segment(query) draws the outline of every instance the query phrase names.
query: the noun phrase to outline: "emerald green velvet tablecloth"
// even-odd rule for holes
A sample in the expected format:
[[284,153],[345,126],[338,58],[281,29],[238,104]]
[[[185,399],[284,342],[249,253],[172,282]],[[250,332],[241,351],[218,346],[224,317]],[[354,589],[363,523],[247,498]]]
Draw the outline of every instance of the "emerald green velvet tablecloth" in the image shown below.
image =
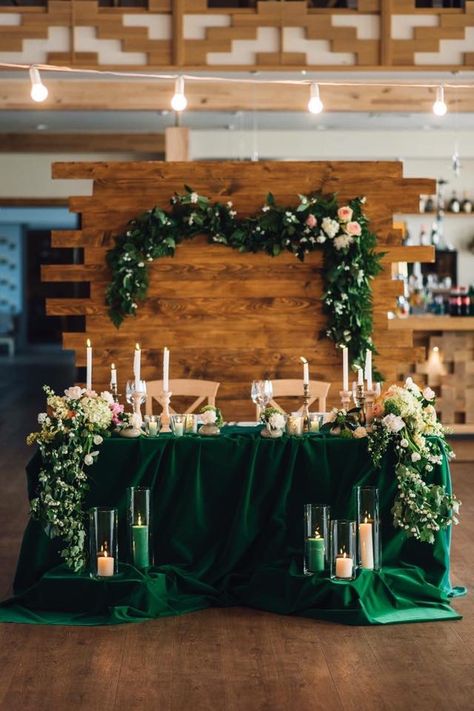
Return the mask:
[[[407,539],[402,532],[393,528],[390,511],[396,488],[393,463],[388,455],[380,472],[372,469],[365,441],[317,434],[273,440],[260,438],[258,428],[225,428],[219,437],[186,436],[176,439],[169,435],[133,440],[113,436],[102,444],[97,464],[87,470],[91,481],[87,505],[119,508],[119,546],[126,551],[126,488],[132,485],[151,486],[155,565],[144,574],[124,562],[117,577],[104,580],[73,574],[61,563],[56,540],[50,540],[37,522],[31,520],[24,535],[14,586],[15,597],[0,606],[0,621],[86,625],[115,624],[180,614],[214,606],[242,605],[269,611],[353,624],[380,624],[460,618],[448,602],[453,592],[449,576],[450,531],[439,532],[434,546]],[[376,485],[380,488],[382,524],[383,566],[381,572],[361,571],[354,582],[333,581],[321,575],[303,576],[302,570],[304,503],[330,503],[333,518],[355,517],[353,489],[356,484]],[[37,454],[27,467],[30,499],[35,493],[39,461]],[[451,486],[447,458],[432,473],[433,479]]]

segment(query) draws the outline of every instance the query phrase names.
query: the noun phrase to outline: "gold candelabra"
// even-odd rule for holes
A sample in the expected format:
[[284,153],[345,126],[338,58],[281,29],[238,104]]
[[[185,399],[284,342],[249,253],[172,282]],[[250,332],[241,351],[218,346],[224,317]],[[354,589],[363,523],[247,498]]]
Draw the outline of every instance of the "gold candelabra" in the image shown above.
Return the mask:
[[309,384],[305,383],[303,384],[304,394],[304,401],[302,410],[303,422],[303,432],[310,432],[309,406],[310,393],[309,390]]

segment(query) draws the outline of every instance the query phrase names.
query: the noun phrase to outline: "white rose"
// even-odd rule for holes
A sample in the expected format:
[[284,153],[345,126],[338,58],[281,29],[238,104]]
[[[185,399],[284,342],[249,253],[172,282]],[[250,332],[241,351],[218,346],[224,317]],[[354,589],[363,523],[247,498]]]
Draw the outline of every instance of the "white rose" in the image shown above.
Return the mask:
[[353,432],[353,437],[356,438],[362,438],[367,437],[367,432],[366,428],[362,426],[358,426]]
[[196,203],[198,202],[198,197],[199,197],[197,193],[193,192],[192,194],[191,192],[190,199],[191,203],[195,204]]
[[83,394],[86,391],[78,386],[72,386],[65,390],[64,393],[66,397],[72,400],[76,400],[80,399]]
[[334,238],[334,246],[338,251],[342,249],[346,248],[352,243],[353,239],[350,235],[344,234]]
[[426,387],[423,391],[423,395],[424,399],[431,401],[432,400],[435,398],[435,393],[430,387]]
[[94,460],[92,454],[86,454],[84,458],[84,461],[85,465],[89,466],[93,464],[94,462]]
[[201,417],[203,424],[215,424],[215,423],[217,419],[217,414],[215,410],[207,410],[201,414]]
[[387,429],[391,432],[396,433],[405,427],[405,423],[403,419],[399,416],[397,416],[392,413],[390,413],[383,418],[382,422]]
[[325,414],[324,419],[324,423],[330,423],[335,421],[338,411],[335,407],[330,412]]
[[47,418],[47,413],[43,412],[41,413],[39,413],[38,416],[37,421],[38,419],[38,424],[43,424]]
[[103,440],[102,436],[98,435],[95,435],[93,439],[94,444],[96,445],[100,445],[103,441]]
[[108,391],[101,391],[100,396],[107,404],[112,405],[114,404],[114,399],[112,394]]
[[421,392],[419,386],[415,383],[411,377],[408,377],[405,382],[405,387],[413,393],[417,394],[418,396]]
[[400,446],[404,448],[407,448],[409,446],[409,442],[404,437],[400,442]]
[[270,425],[271,428],[277,430],[283,429],[285,426],[285,419],[283,415],[279,413],[273,413],[270,417],[268,421]]
[[421,459],[421,455],[417,452],[413,452],[411,455],[411,460],[412,462],[416,462],[420,460]]
[[337,221],[333,220],[329,217],[325,217],[322,221],[322,228],[329,238],[334,238],[340,230],[340,226]]

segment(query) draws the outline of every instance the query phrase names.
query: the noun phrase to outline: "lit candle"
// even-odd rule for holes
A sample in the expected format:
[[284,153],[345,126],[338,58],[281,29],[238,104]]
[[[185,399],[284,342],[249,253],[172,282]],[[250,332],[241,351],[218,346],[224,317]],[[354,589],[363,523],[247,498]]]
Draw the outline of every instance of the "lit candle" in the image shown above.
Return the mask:
[[309,364],[305,357],[300,357],[300,360],[303,364],[303,384],[305,385],[309,385]]
[[324,557],[325,551],[324,539],[320,535],[319,531],[315,530],[314,538],[308,538],[306,541],[307,563],[309,572],[319,572],[324,571],[325,563]]
[[366,350],[365,369],[365,378],[367,382],[367,388],[370,392],[373,386],[372,379],[372,351],[369,349]]
[[359,523],[359,538],[360,544],[361,568],[374,570],[374,555],[372,531],[373,527],[372,523],[368,521],[368,517],[366,516],[363,523]]
[[163,354],[163,391],[167,393],[169,390],[169,349],[165,346]]
[[139,512],[137,519],[137,524],[132,526],[133,550],[133,559],[134,565],[138,568],[145,568],[149,566],[149,526],[142,524],[141,514]]
[[357,385],[362,386],[363,386],[364,382],[364,374],[363,369],[359,367],[358,370],[358,374]]
[[348,352],[348,348],[345,346],[342,347],[343,359],[343,391],[349,391],[349,371]]
[[158,422],[155,420],[149,420],[147,425],[148,429],[148,434],[151,436],[156,436],[158,433]]
[[337,578],[352,578],[353,572],[353,561],[352,557],[348,557],[345,552],[336,558],[336,568],[335,573]]
[[114,557],[109,556],[107,551],[107,547],[106,543],[101,547],[101,551],[97,557],[97,572],[98,576],[105,577],[109,577],[114,575]]
[[87,339],[86,346],[86,390],[92,390],[92,348],[90,339]]
[[175,422],[174,425],[174,435],[178,437],[183,436],[184,432],[184,422]]
[[117,371],[114,363],[112,363],[111,366],[111,374],[110,385],[117,385]]
[[135,381],[135,390],[139,392],[139,385],[141,373],[141,351],[139,343],[136,343],[134,354],[134,359],[133,370]]

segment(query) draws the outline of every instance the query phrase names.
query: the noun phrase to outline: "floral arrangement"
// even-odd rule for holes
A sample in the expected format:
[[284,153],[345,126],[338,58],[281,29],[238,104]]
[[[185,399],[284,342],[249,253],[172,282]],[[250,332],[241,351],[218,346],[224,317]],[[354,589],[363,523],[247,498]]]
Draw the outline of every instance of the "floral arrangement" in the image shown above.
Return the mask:
[[216,427],[220,428],[223,426],[224,422],[222,415],[221,410],[214,406],[209,405],[202,407],[200,411],[202,423],[205,425],[210,425],[214,424]]
[[123,406],[116,403],[109,392],[96,393],[76,386],[68,388],[63,396],[56,395],[53,390],[44,386],[47,397],[47,412],[39,413],[38,420],[40,431],[29,434],[27,444],[38,443],[42,460],[39,475],[38,495],[31,501],[31,515],[41,522],[50,536],[60,538],[63,545],[61,555],[69,567],[77,572],[85,566],[85,529],[83,505],[89,482],[83,468],[93,464],[99,453],[98,448],[114,426],[118,425],[122,416]]
[[375,252],[376,238],[370,230],[363,208],[365,198],[356,197],[340,207],[335,196],[299,195],[298,206],[289,208],[277,204],[272,193],[268,194],[260,214],[239,220],[232,202],[214,203],[185,186],[185,193],[173,195],[169,211],[157,206],[140,215],[128,223],[126,230],[115,238],[115,247],[107,253],[107,260],[112,272],[112,280],[108,288],[106,299],[111,319],[118,328],[126,316],[136,314],[139,302],[146,298],[149,280],[148,264],[157,258],[174,255],[176,247],[182,241],[203,233],[208,235],[209,242],[222,244],[242,252],[264,252],[275,257],[286,250],[303,262],[306,255],[322,247],[324,254],[324,281],[323,300],[327,323],[323,333],[340,346],[347,345],[352,361],[362,365],[366,349],[374,349],[372,338],[372,298],[371,281],[381,270],[380,260],[383,254]]
[[367,436],[367,429],[359,424],[360,409],[356,408],[349,410],[333,408],[325,417],[324,422],[321,428],[321,432],[325,432],[347,438],[362,438]]
[[284,415],[280,409],[273,407],[268,407],[263,410],[260,416],[260,420],[270,428],[271,430],[276,431],[284,430],[286,424],[286,420]]

